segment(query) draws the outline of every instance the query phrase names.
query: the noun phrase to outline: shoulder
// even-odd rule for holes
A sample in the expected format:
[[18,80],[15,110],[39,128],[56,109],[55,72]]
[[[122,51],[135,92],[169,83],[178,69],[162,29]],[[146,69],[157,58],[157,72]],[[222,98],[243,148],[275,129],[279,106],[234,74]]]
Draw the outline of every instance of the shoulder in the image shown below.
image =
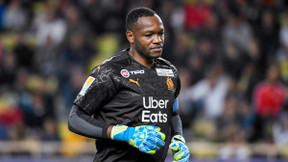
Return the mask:
[[[129,57],[127,53],[127,50],[122,50],[111,57],[107,59],[100,64],[93,68],[92,73],[103,71],[101,72],[108,72],[106,71],[113,72],[117,72],[122,68],[120,67],[124,67],[128,65],[129,65]],[[104,69],[106,70],[102,70],[103,69]]]
[[[174,82],[176,86],[176,88],[174,89],[175,95],[176,98],[178,96],[180,92],[181,86],[180,78],[176,67],[169,61],[165,59],[160,57],[160,58],[155,59],[156,65],[156,71],[159,76],[166,76],[173,80],[172,83],[174,88]],[[167,83],[168,85],[168,81],[167,79]]]
[[154,61],[158,62],[156,63],[164,67],[167,67],[172,68],[176,70],[177,70],[175,66],[169,61],[161,57],[158,58]]

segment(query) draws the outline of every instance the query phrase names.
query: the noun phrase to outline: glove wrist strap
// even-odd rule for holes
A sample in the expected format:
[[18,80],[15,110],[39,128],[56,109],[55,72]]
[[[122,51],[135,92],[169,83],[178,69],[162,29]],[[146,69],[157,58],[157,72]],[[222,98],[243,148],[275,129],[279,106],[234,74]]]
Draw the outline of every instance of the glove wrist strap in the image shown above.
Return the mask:
[[176,141],[180,141],[184,143],[186,143],[186,142],[183,136],[179,135],[175,135],[175,137],[174,135],[171,141],[172,142]]
[[128,128],[128,126],[122,125],[116,125],[115,127],[114,125],[111,131],[111,139],[113,140],[124,141],[124,136]]
[[113,126],[111,130],[110,136],[111,137],[109,138],[114,140],[114,138],[113,138],[115,126]]

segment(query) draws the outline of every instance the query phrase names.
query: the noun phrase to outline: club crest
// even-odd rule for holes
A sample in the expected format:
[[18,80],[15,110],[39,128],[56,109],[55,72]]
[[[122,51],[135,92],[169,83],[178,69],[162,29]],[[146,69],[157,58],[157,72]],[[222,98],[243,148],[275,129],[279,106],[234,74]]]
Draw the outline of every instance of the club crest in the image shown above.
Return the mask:
[[174,90],[174,84],[171,78],[169,77],[167,77],[166,84],[167,84],[168,90]]

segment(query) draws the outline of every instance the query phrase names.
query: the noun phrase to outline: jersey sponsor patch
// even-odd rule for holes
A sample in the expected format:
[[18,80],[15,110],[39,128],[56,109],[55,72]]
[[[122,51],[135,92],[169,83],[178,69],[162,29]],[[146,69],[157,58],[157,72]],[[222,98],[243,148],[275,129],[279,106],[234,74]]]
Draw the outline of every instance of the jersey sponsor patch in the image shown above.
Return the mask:
[[132,75],[144,74],[146,72],[143,70],[137,70],[129,71],[126,69],[122,69],[120,72],[123,77],[127,78],[131,76]]
[[131,76],[132,75],[143,74],[146,72],[143,70],[133,70],[135,71],[130,71]]
[[172,69],[168,69],[156,68],[156,72],[158,76],[164,76],[171,77],[175,77],[173,72]]
[[[142,116],[141,118],[142,122],[147,123],[151,122],[152,123],[166,123],[168,118],[168,114],[163,111],[163,109],[167,109],[169,100],[167,99],[154,99],[154,97],[153,96],[149,96],[147,97],[143,97],[143,106],[145,109],[146,110],[142,110]],[[154,112],[153,110],[154,108]]]
[[129,71],[125,69],[123,69],[120,71],[121,75],[125,78],[128,78],[130,75]]
[[79,94],[83,96],[83,94],[84,96],[87,90],[93,82],[95,79],[94,77],[90,76],[89,76],[85,82]]

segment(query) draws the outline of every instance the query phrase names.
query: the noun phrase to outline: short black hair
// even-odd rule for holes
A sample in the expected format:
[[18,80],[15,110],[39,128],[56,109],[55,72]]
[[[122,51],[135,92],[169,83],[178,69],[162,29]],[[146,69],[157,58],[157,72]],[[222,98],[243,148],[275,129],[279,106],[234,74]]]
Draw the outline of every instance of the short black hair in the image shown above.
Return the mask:
[[127,30],[131,30],[132,25],[136,23],[138,19],[138,18],[148,16],[152,16],[156,15],[156,12],[149,8],[145,7],[137,7],[139,8],[135,8],[130,11],[127,15],[126,20],[126,28]]

